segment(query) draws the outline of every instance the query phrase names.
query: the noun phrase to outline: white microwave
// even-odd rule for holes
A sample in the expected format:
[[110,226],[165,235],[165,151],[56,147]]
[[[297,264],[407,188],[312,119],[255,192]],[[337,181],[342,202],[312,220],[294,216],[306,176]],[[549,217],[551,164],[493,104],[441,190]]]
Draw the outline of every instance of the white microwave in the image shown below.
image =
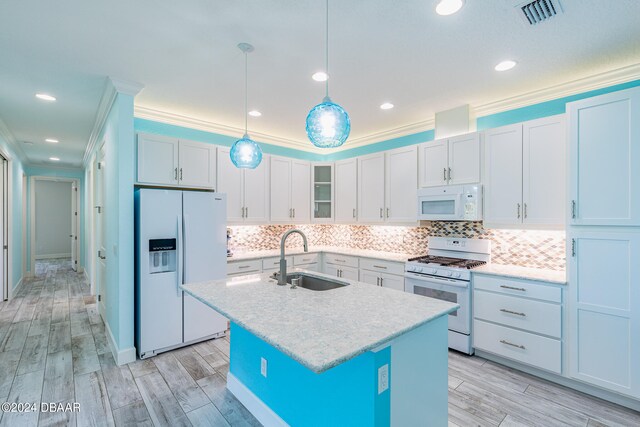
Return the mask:
[[477,221],[482,220],[482,186],[478,184],[471,185],[456,185],[426,188],[422,188],[418,190],[418,220],[471,221]]

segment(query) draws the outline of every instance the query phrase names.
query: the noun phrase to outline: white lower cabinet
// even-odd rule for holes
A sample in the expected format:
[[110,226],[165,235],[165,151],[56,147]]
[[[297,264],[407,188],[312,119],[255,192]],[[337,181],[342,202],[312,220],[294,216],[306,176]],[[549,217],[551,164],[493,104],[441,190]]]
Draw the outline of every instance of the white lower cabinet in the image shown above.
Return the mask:
[[474,275],[474,307],[473,338],[474,348],[558,374],[562,374],[562,319],[563,311],[561,286],[543,282],[494,276]]
[[227,276],[233,276],[249,274],[256,274],[262,272],[262,259],[254,259],[252,260],[245,260],[229,262],[227,264]]
[[329,264],[325,263],[323,270],[324,273],[330,275],[341,278],[358,281],[360,280],[359,274],[359,270],[357,268],[347,267],[339,265]]
[[640,398],[640,276],[638,270],[640,255],[640,232],[604,230],[592,231],[573,230],[569,235],[570,255],[568,259],[569,283],[569,329],[571,333],[569,341],[569,377],[635,398]]
[[360,258],[360,281],[370,284],[397,290],[404,291],[404,263],[393,262],[382,260],[366,258]]

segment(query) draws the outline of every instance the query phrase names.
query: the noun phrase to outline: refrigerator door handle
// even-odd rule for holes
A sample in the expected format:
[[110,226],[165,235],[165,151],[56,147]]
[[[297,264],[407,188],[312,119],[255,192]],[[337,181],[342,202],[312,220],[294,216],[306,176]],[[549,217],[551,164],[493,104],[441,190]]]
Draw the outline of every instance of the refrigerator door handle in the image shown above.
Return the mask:
[[188,268],[187,263],[187,235],[189,230],[188,226],[189,222],[189,215],[183,215],[182,219],[183,233],[182,242],[181,240],[182,248],[182,260],[183,258],[182,267],[183,265],[182,282],[183,284],[187,283],[188,278],[187,275]]
[[176,286],[177,296],[180,297],[182,292],[179,286],[182,284],[183,276],[183,268],[184,270],[183,261],[183,254],[182,256],[183,248],[183,222],[181,216],[177,216],[177,246],[178,251],[177,256],[177,265]]

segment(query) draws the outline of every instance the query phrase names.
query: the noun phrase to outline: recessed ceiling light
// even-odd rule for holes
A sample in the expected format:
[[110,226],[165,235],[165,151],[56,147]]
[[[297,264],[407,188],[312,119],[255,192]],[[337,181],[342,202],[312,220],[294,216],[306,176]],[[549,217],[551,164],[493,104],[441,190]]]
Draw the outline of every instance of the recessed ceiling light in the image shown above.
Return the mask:
[[58,161],[61,159],[57,157],[50,157],[49,160],[54,161]]
[[380,105],[380,109],[384,110],[388,110],[394,108],[394,104],[387,102],[384,103]]
[[327,80],[328,80],[329,77],[327,73],[323,72],[319,71],[321,72],[317,72],[312,75],[312,79],[319,82],[323,82]]
[[506,71],[511,69],[516,66],[516,62],[512,60],[506,60],[499,63],[495,66],[495,70],[498,71]]
[[56,101],[56,98],[53,96],[48,94],[42,93],[37,93],[35,96],[39,99],[47,101]]
[[45,141],[49,143],[59,143],[59,140],[51,138],[46,138]]
[[436,12],[440,15],[445,16],[453,14],[457,12],[461,9],[464,4],[464,0],[441,0],[436,7]]
[[249,115],[253,117],[259,117],[263,114],[259,111],[257,110],[252,110],[248,112]]

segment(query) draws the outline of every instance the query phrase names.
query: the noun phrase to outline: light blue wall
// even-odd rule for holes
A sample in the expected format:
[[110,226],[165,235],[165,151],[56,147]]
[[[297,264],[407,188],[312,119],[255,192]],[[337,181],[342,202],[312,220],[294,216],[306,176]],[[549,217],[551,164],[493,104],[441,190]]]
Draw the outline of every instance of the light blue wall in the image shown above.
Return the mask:
[[27,271],[33,272],[34,260],[31,260],[31,190],[31,176],[37,176],[78,179],[80,187],[80,205],[77,209],[80,214],[80,228],[81,232],[80,239],[80,250],[78,262],[81,267],[85,266],[85,250],[88,236],[85,232],[85,194],[84,190],[85,182],[84,171],[81,169],[65,169],[49,168],[37,166],[25,166],[25,172],[28,178],[27,183],[27,236],[26,241],[27,251],[27,256],[26,265]]

